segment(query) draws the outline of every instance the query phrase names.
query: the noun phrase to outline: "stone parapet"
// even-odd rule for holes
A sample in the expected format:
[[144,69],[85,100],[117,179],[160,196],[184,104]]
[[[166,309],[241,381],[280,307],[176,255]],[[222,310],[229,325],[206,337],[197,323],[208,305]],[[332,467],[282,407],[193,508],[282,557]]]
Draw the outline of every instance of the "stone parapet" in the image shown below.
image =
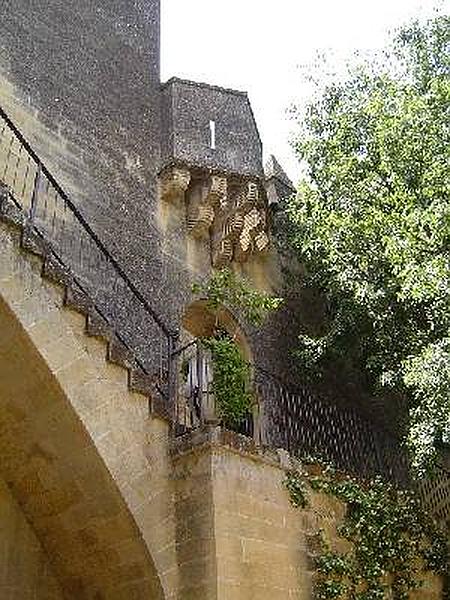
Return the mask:
[[[292,506],[286,489],[283,484],[287,471],[299,466],[298,461],[282,450],[274,451],[259,446],[244,436],[216,427],[206,427],[170,441],[170,454],[172,459],[178,535],[176,544],[180,575],[180,598],[235,600],[309,600],[314,597],[315,566],[314,559],[318,551],[319,531],[322,531],[331,548],[338,552],[348,552],[348,543],[338,535],[338,528],[344,518],[346,507],[342,502],[327,495],[310,491],[308,508],[301,510]],[[426,575],[422,590],[415,592],[414,599],[438,600],[441,596],[441,581],[437,576]]]

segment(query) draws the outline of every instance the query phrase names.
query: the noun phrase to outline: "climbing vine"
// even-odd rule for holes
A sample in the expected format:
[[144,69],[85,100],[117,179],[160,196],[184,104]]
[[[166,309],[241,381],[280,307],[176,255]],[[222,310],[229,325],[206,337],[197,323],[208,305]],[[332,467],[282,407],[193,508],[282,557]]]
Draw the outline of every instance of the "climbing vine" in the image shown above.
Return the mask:
[[267,317],[269,313],[279,308],[283,300],[266,293],[256,290],[252,287],[248,280],[238,276],[230,268],[224,268],[220,270],[215,271],[208,281],[201,283],[195,283],[192,287],[193,293],[205,296],[209,307],[216,311],[222,305],[224,305],[241,312],[244,318],[251,324],[255,326],[261,325]]
[[[211,337],[203,338],[203,343],[211,352],[214,373],[213,388],[218,414],[225,426],[231,429],[236,429],[250,412],[254,399],[254,394],[251,389],[251,369],[234,338],[227,332],[223,330],[217,325],[216,330]],[[255,326],[262,324],[272,310],[276,310],[280,305],[282,300],[265,293],[255,290],[246,279],[236,276],[230,268],[225,268],[214,272],[207,282],[195,283],[192,288],[193,293],[203,296],[207,301],[208,307],[217,313],[221,306],[226,306],[239,312],[247,322]]]
[[203,339],[203,343],[211,352],[214,370],[213,389],[218,415],[226,427],[233,429],[239,426],[250,411],[253,401],[253,394],[250,389],[250,366],[245,360],[237,344],[227,335],[220,332],[217,336]]
[[410,592],[421,586],[420,571],[427,570],[446,576],[448,568],[448,550],[445,534],[423,511],[415,494],[408,490],[400,490],[378,478],[367,482],[362,482],[351,477],[338,474],[332,466],[326,466],[319,475],[310,475],[304,469],[287,473],[285,485],[289,492],[292,504],[299,508],[307,508],[311,490],[327,494],[345,503],[346,509],[344,520],[337,533],[350,543],[348,552],[339,553],[333,550],[321,534],[319,550],[315,558],[317,574],[316,597],[320,600],[348,599],[357,600],[376,600],[390,597],[396,600],[407,600]]

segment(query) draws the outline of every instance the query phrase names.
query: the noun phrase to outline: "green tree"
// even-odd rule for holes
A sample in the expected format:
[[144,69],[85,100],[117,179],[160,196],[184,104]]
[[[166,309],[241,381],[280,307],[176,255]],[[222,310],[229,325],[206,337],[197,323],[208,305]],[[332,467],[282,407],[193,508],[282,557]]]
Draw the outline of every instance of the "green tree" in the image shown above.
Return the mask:
[[343,80],[326,85],[299,119],[301,131],[295,149],[307,168],[297,195],[288,206],[290,245],[306,268],[305,283],[320,290],[326,304],[327,324],[322,336],[301,334],[298,355],[304,372],[320,374],[331,364],[343,364],[365,375],[370,392],[383,394],[391,390],[407,399],[409,410],[409,441],[416,468],[423,469],[433,461],[437,441],[450,441],[450,17],[440,15],[423,24],[416,22],[400,30],[389,49],[381,57],[355,65]]

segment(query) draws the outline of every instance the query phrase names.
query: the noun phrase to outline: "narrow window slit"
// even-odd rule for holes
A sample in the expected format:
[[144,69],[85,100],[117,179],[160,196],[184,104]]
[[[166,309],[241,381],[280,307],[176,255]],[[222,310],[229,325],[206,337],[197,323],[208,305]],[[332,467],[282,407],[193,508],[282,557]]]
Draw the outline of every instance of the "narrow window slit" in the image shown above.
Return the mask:
[[210,127],[210,148],[214,150],[216,149],[216,125],[215,121],[211,120],[210,121],[209,123]]

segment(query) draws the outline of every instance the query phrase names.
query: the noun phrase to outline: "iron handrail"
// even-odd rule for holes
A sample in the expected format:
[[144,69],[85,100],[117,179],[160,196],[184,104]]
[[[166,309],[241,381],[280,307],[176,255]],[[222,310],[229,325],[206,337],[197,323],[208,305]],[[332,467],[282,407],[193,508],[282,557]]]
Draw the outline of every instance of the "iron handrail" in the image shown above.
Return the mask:
[[83,216],[80,211],[67,195],[25,138],[1,106],[0,107],[0,117],[3,119],[41,171],[49,181],[64,201],[79,223],[92,239],[96,245],[114,268],[117,273],[126,284],[145,310],[152,318],[168,339],[176,340],[178,336],[178,332],[169,328],[162,319],[149,304],[142,294],[126,274],[98,236]]

